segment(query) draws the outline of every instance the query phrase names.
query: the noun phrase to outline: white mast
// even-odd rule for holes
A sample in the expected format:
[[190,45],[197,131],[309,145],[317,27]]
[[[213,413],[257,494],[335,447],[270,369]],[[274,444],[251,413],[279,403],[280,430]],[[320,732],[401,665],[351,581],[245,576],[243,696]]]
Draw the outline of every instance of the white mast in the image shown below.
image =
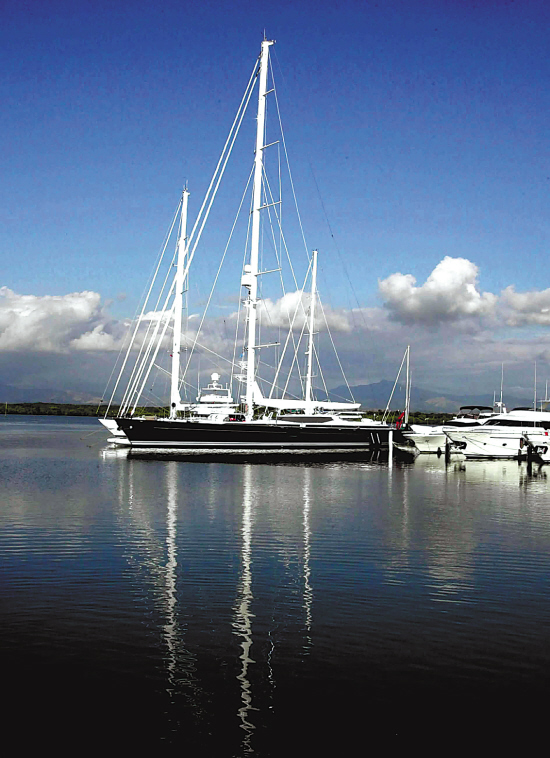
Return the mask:
[[314,344],[313,346],[314,325],[315,311],[316,289],[317,263],[317,258],[318,250],[313,250],[312,274],[311,297],[310,308],[309,331],[309,344],[307,354],[308,358],[307,367],[305,398],[307,404],[307,412],[311,413],[313,409],[312,376]]
[[179,388],[180,356],[181,350],[183,295],[185,284],[184,274],[187,242],[187,212],[189,192],[185,189],[182,196],[181,225],[180,236],[178,242],[177,263],[175,283],[173,338],[171,373],[170,414],[170,418],[176,418],[177,410],[181,403]]
[[405,412],[403,424],[407,426],[410,412],[410,396],[411,384],[410,361],[410,345],[408,344],[406,352],[406,389]]
[[259,257],[260,213],[262,202],[262,181],[267,79],[268,70],[269,48],[274,42],[266,40],[262,42],[260,59],[257,125],[254,176],[250,265],[245,267],[245,271],[241,283],[249,289],[246,305],[248,309],[248,332],[246,381],[246,420],[251,421],[253,417],[253,400],[255,377],[255,360],[257,309],[257,286]]

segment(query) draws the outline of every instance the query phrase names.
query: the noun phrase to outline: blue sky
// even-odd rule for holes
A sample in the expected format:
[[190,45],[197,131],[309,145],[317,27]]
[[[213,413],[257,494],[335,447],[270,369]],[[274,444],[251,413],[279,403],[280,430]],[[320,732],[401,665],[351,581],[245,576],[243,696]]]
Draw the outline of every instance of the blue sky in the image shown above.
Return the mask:
[[[545,292],[548,243],[550,67],[548,53],[550,6],[543,2],[392,0],[385,2],[172,2],[53,0],[5,0],[0,4],[1,112],[0,284],[18,295],[39,298],[88,291],[98,294],[111,319],[131,317],[185,181],[192,191],[191,216],[203,195],[264,35],[277,40],[272,57],[309,244],[323,254],[321,286],[330,285],[325,297],[333,308],[364,307],[388,315],[401,332],[391,332],[393,353],[356,382],[392,377],[388,369],[407,341],[418,342],[418,361],[427,361],[427,344],[474,341],[480,388],[501,362],[514,362],[515,383],[528,385],[531,365],[521,379],[521,364],[537,359],[546,371],[546,299],[539,297],[537,314],[525,317],[527,305],[508,298],[506,307],[521,310],[523,321],[511,316],[496,335],[494,324],[472,325],[472,310],[460,311],[461,330],[447,312],[437,323],[401,306],[377,285],[397,273],[413,276],[419,289],[445,257],[469,260],[477,267],[475,285],[480,293],[499,294],[511,286],[515,293]],[[38,381],[13,369],[14,354],[33,348],[29,340],[5,345],[0,383]],[[455,366],[432,367],[425,362],[418,369],[424,383],[448,388],[457,383]],[[231,197],[220,199],[219,220],[231,218]],[[490,341],[490,362],[483,368],[479,344]],[[224,278],[221,289],[234,290],[233,281]],[[68,353],[57,352],[60,370]]]

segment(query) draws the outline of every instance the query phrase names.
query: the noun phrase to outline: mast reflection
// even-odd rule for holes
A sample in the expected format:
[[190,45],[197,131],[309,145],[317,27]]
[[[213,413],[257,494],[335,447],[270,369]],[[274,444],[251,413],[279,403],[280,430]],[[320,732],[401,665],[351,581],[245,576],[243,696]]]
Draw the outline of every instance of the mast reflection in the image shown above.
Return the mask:
[[[128,450],[106,448],[100,452],[104,463],[121,464],[116,466],[120,521],[128,536],[125,546],[127,564],[139,573],[145,572],[152,587],[152,600],[162,619],[159,627],[166,652],[163,658],[166,668],[166,691],[173,705],[183,694],[188,706],[198,713],[201,691],[195,675],[196,665],[196,656],[186,649],[184,642],[185,628],[180,621],[178,589],[178,541],[177,537],[179,494],[178,489],[178,463],[166,459],[164,473],[164,486],[152,496],[151,487],[147,485],[146,472]],[[155,508],[164,495],[166,504],[164,520],[164,538],[155,521]],[[140,582],[146,597],[151,594],[142,578]]]
[[312,643],[311,633],[312,619],[313,590],[310,582],[311,572],[310,564],[311,548],[311,534],[310,519],[311,497],[311,475],[312,473],[310,468],[304,468],[303,509],[303,542],[304,546],[303,569],[304,602],[305,622],[305,626],[307,634],[304,648],[307,652]]
[[253,599],[252,588],[252,527],[253,523],[252,500],[252,467],[249,463],[244,466],[243,487],[243,502],[241,534],[242,538],[241,559],[241,576],[237,594],[237,600],[233,625],[235,632],[241,639],[242,653],[240,657],[241,669],[237,679],[240,683],[242,704],[238,711],[238,716],[245,734],[242,745],[244,752],[252,752],[251,743],[252,734],[255,728],[250,719],[250,712],[252,708],[252,697],[251,686],[248,676],[248,667],[255,662],[250,655],[253,642],[252,635],[252,619],[251,604]]

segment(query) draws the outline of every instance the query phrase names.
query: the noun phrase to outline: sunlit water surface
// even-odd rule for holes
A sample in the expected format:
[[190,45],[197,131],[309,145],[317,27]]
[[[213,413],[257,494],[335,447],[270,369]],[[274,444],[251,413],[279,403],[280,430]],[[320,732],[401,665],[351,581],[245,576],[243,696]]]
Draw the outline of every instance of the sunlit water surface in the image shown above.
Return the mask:
[[528,471],[525,464],[493,461],[446,465],[443,459],[427,456],[410,463],[360,459],[341,461],[223,457],[198,458],[117,451],[107,444],[105,431],[92,419],[3,416],[0,420],[0,473],[3,503],[0,511],[2,683],[9,702],[6,724],[15,727],[20,746],[68,745],[80,750],[92,744],[112,749],[176,746],[194,755],[313,755],[336,749],[347,755],[370,740],[442,738],[447,746],[466,734],[493,741],[520,732],[526,740],[545,722],[549,660],[550,578],[550,485],[545,468]]

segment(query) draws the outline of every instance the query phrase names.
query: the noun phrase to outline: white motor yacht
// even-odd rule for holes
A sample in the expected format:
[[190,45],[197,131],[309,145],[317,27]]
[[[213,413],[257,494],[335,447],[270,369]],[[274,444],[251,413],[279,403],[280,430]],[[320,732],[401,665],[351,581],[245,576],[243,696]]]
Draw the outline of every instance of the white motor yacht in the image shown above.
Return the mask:
[[495,408],[488,406],[473,405],[461,406],[457,415],[444,424],[434,426],[410,424],[408,429],[401,432],[404,438],[401,448],[404,444],[417,449],[419,453],[432,453],[441,454],[445,452],[445,447],[448,441],[446,431],[461,430],[475,428],[486,423],[490,419],[507,411],[502,403],[497,403]]
[[499,415],[488,419],[482,424],[474,428],[446,430],[446,434],[454,447],[460,449],[467,458],[517,458],[523,455],[524,435],[531,433],[543,433],[550,428],[550,411],[538,411],[528,408],[516,408],[508,413]]

